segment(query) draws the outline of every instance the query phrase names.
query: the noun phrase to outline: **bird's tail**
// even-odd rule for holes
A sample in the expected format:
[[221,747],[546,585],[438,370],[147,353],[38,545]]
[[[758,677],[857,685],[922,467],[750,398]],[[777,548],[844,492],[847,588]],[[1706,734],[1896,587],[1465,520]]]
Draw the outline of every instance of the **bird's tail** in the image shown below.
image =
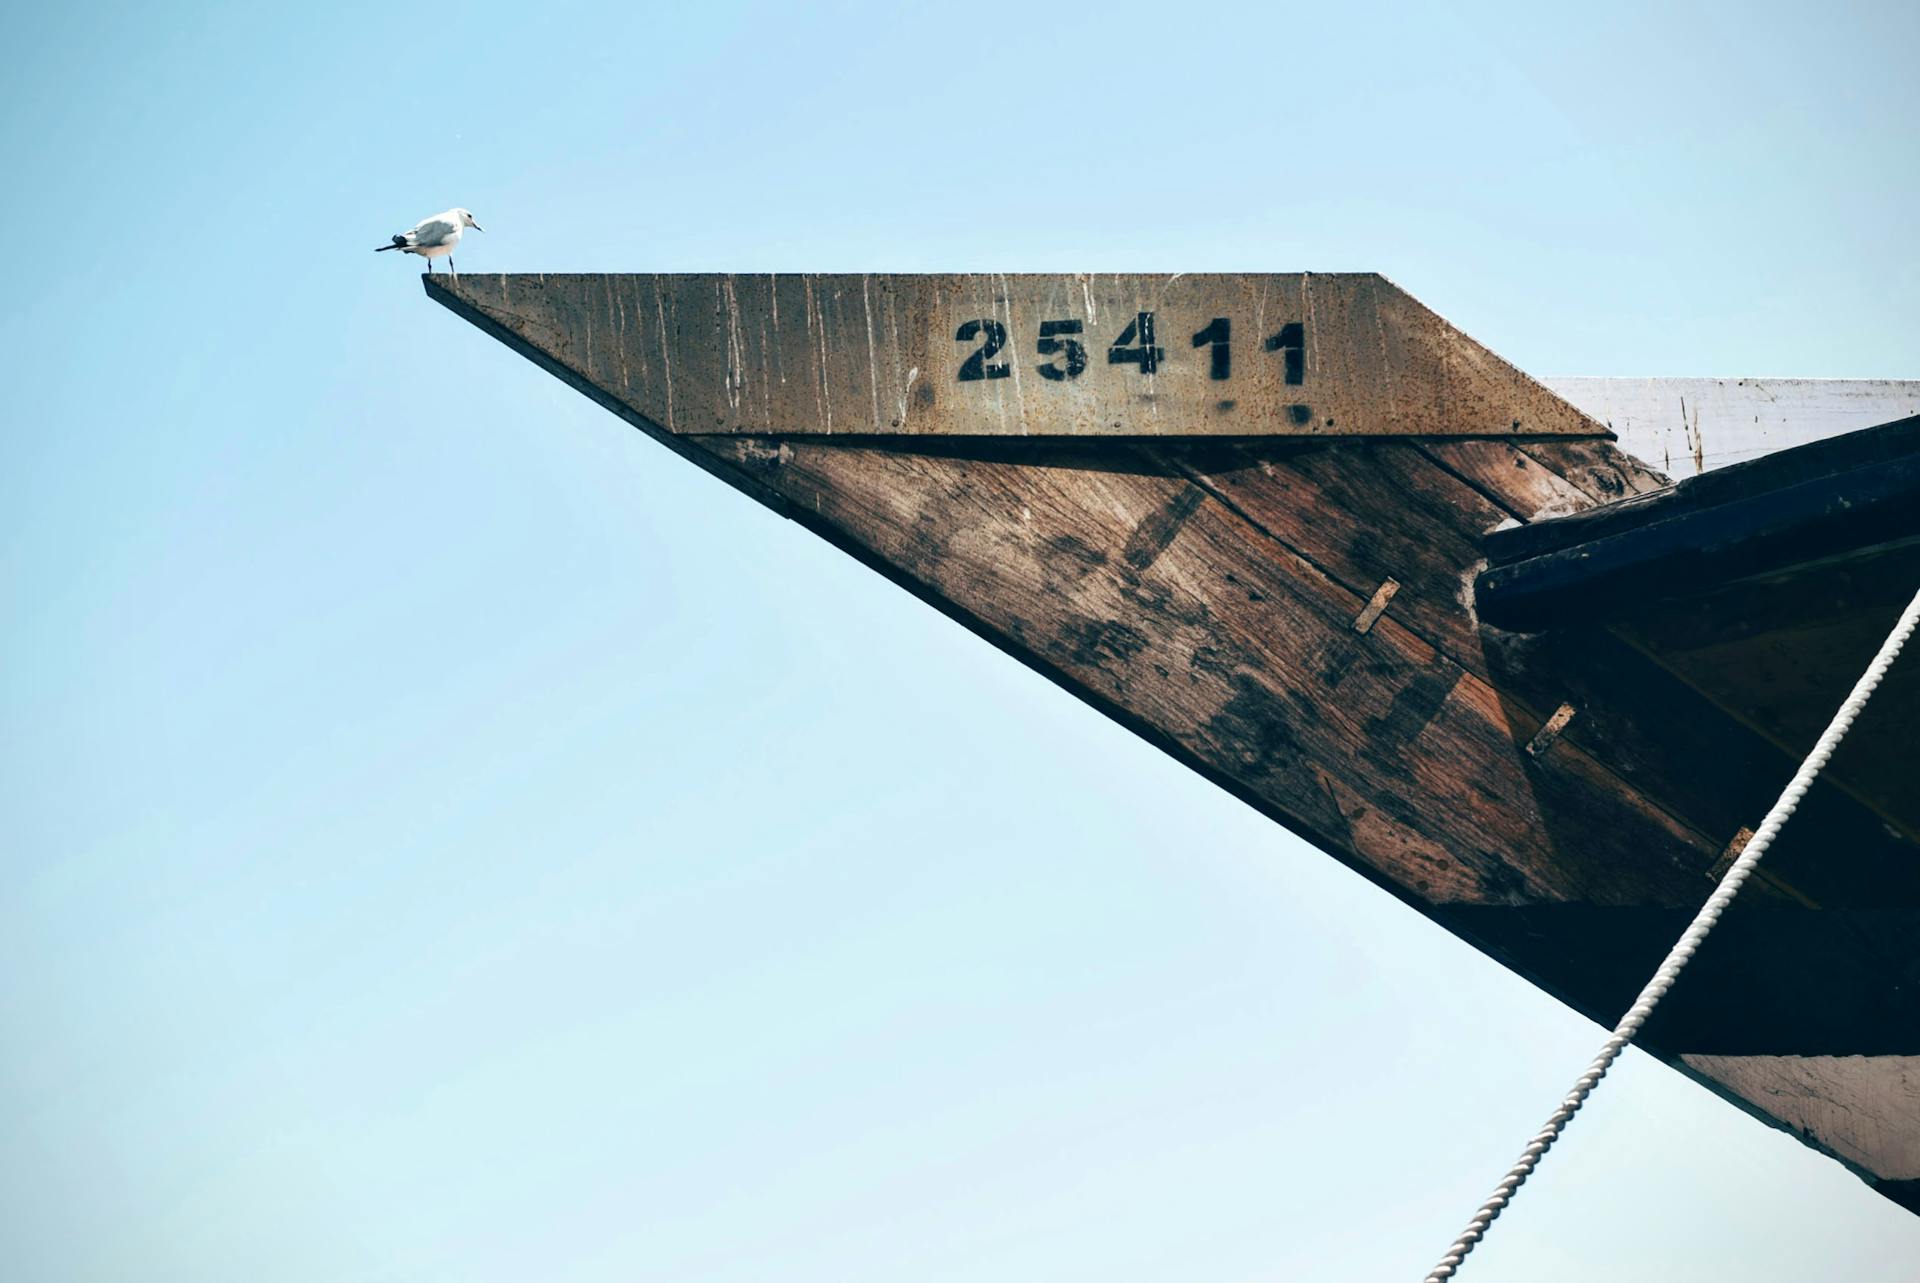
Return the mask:
[[391,239],[391,243],[376,248],[375,252],[383,252],[389,250],[401,249],[406,247],[406,237],[399,235],[394,235]]

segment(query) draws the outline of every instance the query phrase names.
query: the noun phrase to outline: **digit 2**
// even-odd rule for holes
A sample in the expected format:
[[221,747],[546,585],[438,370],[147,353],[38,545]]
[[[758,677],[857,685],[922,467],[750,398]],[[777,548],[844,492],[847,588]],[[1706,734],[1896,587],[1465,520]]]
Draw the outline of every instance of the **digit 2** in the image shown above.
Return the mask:
[[972,381],[1010,378],[1011,371],[1009,363],[986,364],[987,360],[1001,351],[1006,341],[1006,329],[998,320],[990,319],[967,320],[958,327],[955,336],[956,342],[968,342],[984,336],[984,343],[962,363],[958,372],[958,381]]

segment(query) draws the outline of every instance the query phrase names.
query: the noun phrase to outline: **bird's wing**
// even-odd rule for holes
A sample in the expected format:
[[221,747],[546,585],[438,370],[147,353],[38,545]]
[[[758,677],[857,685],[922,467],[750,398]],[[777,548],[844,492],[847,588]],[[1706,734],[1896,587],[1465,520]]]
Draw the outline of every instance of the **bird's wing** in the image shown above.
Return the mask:
[[410,244],[424,248],[430,248],[444,243],[459,230],[457,223],[436,217],[424,220],[409,234]]

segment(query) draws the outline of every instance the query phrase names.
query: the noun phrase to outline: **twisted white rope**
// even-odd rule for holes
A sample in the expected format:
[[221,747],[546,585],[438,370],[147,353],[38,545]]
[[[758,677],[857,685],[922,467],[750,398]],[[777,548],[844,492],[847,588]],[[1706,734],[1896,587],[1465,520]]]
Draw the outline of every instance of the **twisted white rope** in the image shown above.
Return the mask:
[[1727,907],[1846,734],[1920,621],[1920,595],[1918,591],[1839,710],[1750,840],[1574,1086],[1439,1263],[1426,1277],[1425,1283],[1445,1283],[1508,1204],[1629,1042],[1633,1039]]

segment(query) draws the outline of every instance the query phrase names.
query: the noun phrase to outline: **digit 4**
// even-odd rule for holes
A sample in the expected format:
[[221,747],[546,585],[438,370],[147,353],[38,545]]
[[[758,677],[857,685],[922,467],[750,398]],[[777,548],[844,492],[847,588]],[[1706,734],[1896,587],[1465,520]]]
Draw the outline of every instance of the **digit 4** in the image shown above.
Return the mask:
[[1110,365],[1136,363],[1143,374],[1153,374],[1164,357],[1164,349],[1155,345],[1154,313],[1142,310],[1107,350],[1107,360]]

